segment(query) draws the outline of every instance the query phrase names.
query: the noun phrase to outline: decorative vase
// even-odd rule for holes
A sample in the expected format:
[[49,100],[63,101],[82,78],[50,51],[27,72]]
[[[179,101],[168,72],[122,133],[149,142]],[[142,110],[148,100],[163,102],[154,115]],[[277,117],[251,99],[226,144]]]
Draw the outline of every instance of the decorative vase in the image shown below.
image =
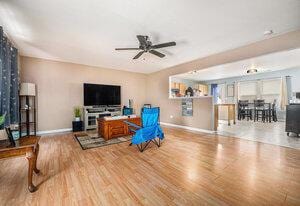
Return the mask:
[[129,99],[129,103],[128,106],[129,108],[133,108],[133,100],[131,99]]
[[75,117],[75,121],[80,121],[80,117]]

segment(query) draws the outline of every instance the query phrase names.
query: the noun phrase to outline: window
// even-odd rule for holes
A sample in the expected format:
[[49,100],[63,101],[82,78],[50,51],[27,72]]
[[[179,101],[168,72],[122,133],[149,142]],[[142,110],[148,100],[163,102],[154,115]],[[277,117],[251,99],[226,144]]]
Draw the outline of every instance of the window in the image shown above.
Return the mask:
[[277,78],[275,79],[268,79],[252,81],[240,82],[238,87],[239,89],[239,100],[249,100],[249,102],[253,102],[256,99],[262,99],[266,101],[264,102],[274,102],[274,100],[279,103],[280,95],[280,91],[281,79]]
[[256,96],[257,94],[257,82],[252,82],[248,81],[250,82],[240,82],[239,85],[239,96]]
[[271,79],[269,80],[263,80],[262,83],[262,95],[279,95],[280,93],[280,87],[281,83],[280,79]]
[[276,101],[277,103],[276,107],[279,107],[279,105],[278,103],[280,99],[280,92],[281,80],[279,79],[269,79],[267,80],[262,80],[261,87],[261,98],[265,100],[265,102],[272,102]]

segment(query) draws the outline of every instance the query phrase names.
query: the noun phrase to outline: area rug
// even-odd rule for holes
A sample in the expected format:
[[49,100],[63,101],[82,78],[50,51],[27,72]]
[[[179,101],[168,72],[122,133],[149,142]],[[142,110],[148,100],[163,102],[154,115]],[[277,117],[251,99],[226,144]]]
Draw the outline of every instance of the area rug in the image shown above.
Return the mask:
[[106,146],[114,144],[122,143],[131,140],[131,136],[126,136],[115,138],[108,140],[107,141],[96,133],[80,133],[78,134],[74,134],[75,137],[79,143],[82,149],[84,150],[93,148]]

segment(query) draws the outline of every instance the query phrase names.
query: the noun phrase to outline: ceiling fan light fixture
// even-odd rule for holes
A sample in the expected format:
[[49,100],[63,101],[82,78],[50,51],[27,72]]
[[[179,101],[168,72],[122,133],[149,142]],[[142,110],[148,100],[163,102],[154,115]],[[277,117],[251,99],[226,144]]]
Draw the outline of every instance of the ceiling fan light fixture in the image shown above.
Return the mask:
[[251,74],[259,72],[258,71],[258,70],[254,68],[250,69],[248,69],[247,72],[247,74]]

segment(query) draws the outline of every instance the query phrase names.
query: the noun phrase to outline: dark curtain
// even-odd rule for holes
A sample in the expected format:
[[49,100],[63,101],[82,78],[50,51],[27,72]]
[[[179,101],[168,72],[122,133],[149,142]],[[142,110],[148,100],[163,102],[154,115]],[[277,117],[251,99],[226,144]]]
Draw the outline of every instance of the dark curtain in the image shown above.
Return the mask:
[[216,104],[218,99],[218,85],[216,84],[211,84],[211,94],[213,97],[213,103]]
[[7,125],[18,123],[19,118],[19,108],[18,110],[19,105],[18,101],[19,101],[18,93],[19,85],[18,60],[18,53],[17,49],[13,47],[10,41],[4,36],[3,29],[0,25],[0,115],[6,114],[4,126],[9,126]]

